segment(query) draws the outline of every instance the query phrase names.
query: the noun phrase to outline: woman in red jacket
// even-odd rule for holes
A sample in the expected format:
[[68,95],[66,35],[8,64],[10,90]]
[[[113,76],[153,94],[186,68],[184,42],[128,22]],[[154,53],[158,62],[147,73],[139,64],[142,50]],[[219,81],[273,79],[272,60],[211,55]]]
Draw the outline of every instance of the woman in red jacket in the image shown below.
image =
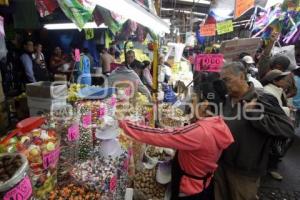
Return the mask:
[[217,167],[217,163],[223,150],[229,146],[234,141],[230,131],[221,117],[217,116],[212,117],[207,115],[210,108],[205,102],[208,102],[208,98],[201,98],[202,96],[207,97],[213,93],[216,95],[215,91],[201,91],[201,95],[197,95],[198,102],[202,105],[197,107],[197,116],[202,117],[194,123],[184,127],[171,130],[146,127],[123,121],[119,123],[124,132],[138,141],[152,145],[163,147],[176,149],[177,152],[172,164],[172,180],[171,184],[172,188],[172,200],[201,200],[205,198],[206,189],[210,186],[212,176]]

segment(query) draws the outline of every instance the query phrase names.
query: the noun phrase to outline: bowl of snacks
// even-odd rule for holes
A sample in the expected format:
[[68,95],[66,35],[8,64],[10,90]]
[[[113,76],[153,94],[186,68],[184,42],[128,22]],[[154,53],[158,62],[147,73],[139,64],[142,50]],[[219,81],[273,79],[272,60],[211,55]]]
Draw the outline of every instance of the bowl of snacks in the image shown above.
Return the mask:
[[175,152],[173,149],[158,147],[153,146],[149,145],[145,150],[145,159],[146,157],[145,167],[150,169],[154,167],[158,164],[162,163],[166,163],[172,160],[175,154]]

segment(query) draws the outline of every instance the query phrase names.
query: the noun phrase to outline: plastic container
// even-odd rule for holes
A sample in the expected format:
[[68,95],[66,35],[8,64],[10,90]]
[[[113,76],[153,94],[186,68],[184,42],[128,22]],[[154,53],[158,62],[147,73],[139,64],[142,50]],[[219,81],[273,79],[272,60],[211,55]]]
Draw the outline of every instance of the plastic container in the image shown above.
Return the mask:
[[22,164],[19,168],[10,179],[5,182],[0,184],[0,199],[7,200],[14,199],[18,199],[27,200],[32,199],[33,191],[33,190],[30,179],[29,178],[29,169],[28,162],[25,156],[21,154],[17,153],[3,153],[5,154],[0,154],[0,158],[2,158],[5,156],[13,157],[20,156],[21,158]]

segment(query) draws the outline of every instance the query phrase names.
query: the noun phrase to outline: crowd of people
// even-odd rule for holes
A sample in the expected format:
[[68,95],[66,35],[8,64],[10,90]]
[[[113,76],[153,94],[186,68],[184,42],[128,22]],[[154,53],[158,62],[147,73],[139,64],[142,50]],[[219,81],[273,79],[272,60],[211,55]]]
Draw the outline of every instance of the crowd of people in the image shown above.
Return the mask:
[[[278,34],[274,33],[268,45],[264,49],[259,59],[254,59],[249,54],[241,52],[240,62],[226,62],[220,73],[216,73],[202,77],[200,82],[195,81],[194,94],[192,101],[195,119],[194,123],[182,128],[162,129],[143,127],[127,122],[121,122],[120,125],[128,135],[144,143],[164,147],[172,148],[177,150],[172,166],[172,199],[199,200],[213,199],[218,200],[250,200],[259,199],[258,192],[261,178],[268,173],[276,180],[284,179],[277,170],[277,165],[291,145],[294,137],[295,125],[299,119],[296,111],[299,105],[299,75],[299,70],[296,64],[283,54],[271,55],[271,50]],[[167,73],[159,75],[167,77]]]
[[[193,123],[182,128],[176,128],[169,130],[137,126],[128,122],[120,122],[120,126],[124,129],[126,134],[142,142],[153,145],[172,148],[177,150],[172,166],[172,199],[188,199],[245,200],[251,200],[258,199],[258,191],[261,177],[269,172],[274,179],[280,180],[284,178],[277,170],[277,165],[292,143],[294,134],[294,125],[298,126],[300,115],[300,89],[300,69],[285,55],[271,55],[271,50],[278,36],[275,32],[268,44],[261,53],[259,59],[241,51],[239,62],[226,62],[220,73],[214,73],[200,81],[194,80],[194,94],[189,98],[193,106]],[[88,85],[92,85],[91,71],[93,67],[92,62],[87,49],[73,50],[71,55],[64,54],[60,47],[55,47],[48,63],[44,57],[42,44],[26,41],[23,45],[23,52],[19,57],[24,73],[24,82],[31,83],[39,81],[52,80],[55,74],[66,72],[72,73],[75,82]],[[113,65],[119,56],[114,52],[102,47],[100,51],[102,74],[107,77],[110,86],[114,86],[120,82],[130,82],[136,91],[142,93],[151,101],[152,85],[151,62],[147,61],[140,62],[136,58],[133,50],[126,51],[125,62],[120,64],[114,69]],[[163,85],[168,84],[172,74],[171,67],[166,64],[162,54],[159,58],[158,82]]]

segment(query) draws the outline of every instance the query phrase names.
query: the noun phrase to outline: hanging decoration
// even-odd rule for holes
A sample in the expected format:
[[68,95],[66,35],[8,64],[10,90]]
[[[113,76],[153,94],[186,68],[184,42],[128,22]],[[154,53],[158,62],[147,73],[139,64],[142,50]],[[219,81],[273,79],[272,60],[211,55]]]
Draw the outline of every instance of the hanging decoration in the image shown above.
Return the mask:
[[96,5],[94,4],[92,0],[58,0],[59,5],[62,10],[68,18],[76,24],[80,31],[84,26],[85,24],[86,23],[91,20],[93,11]]
[[41,17],[44,17],[49,15],[54,12],[55,9],[59,7],[58,6],[57,0],[35,0],[35,2],[37,9],[39,12]]

